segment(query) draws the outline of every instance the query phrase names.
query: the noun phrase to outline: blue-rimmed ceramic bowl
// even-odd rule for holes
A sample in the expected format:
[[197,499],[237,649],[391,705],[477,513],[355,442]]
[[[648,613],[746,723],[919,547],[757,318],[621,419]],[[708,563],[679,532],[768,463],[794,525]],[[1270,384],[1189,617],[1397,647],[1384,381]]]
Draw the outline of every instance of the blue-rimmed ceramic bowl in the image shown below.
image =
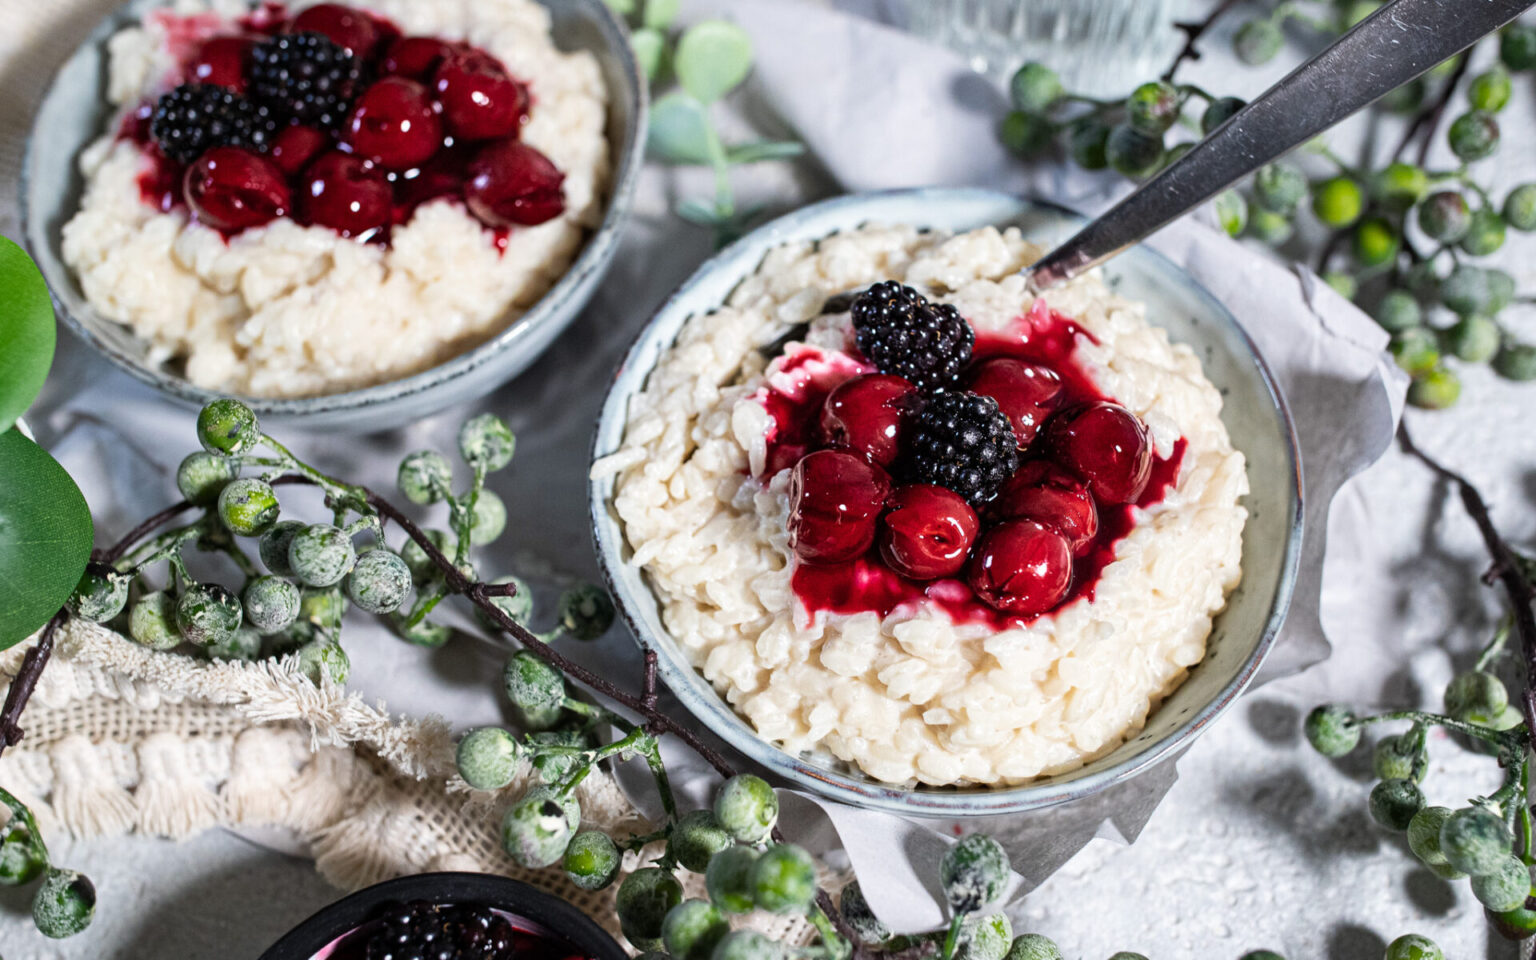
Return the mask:
[[[603,0],[538,0],[551,14],[553,39],[561,50],[588,50],[596,57],[610,94],[607,134],[613,167],[603,219],[561,279],[517,321],[483,344],[421,373],[375,386],[314,398],[247,400],[265,421],[276,427],[367,432],[412,422],[446,407],[483,396],[526,369],[581,312],[609,266],[630,211],[645,144],[647,86],[629,47],[627,32]],[[112,113],[105,99],[108,37],[169,0],[133,0],[104,20],[58,72],[34,119],[20,181],[24,238],[53,292],[58,315],[81,339],[122,369],[176,401],[196,409],[220,394],[194,385],[146,359],[147,345],[124,326],[102,318],[88,303],[61,255],[62,227],[77,210],[83,186],[77,163],[80,152],[102,133]]]
[[[1154,713],[1140,733],[1105,756],[1077,770],[1021,786],[1001,788],[898,788],[875,780],[829,756],[793,755],[761,739],[696,670],[662,623],[658,604],[642,572],[628,562],[630,552],[612,506],[612,477],[590,483],[591,512],[599,558],[620,611],[641,644],[657,651],[661,676],[679,699],[701,722],[749,758],[797,786],[833,799],[903,815],[951,818],[1005,814],[1049,806],[1090,795],[1132,777],[1182,750],[1235,700],[1251,682],[1276,639],[1291,598],[1301,547],[1301,486],[1298,447],[1282,393],[1238,321],[1176,265],[1143,246],[1119,255],[1103,269],[1119,294],[1148,303],[1150,318],[1199,354],[1207,376],[1224,394],[1223,418],[1235,446],[1246,455],[1251,491],[1245,502],[1251,514],[1244,534],[1242,582],[1214,623],[1205,658]],[[1019,226],[1027,236],[1050,246],[1075,231],[1084,219],[1060,209],[983,189],[915,189],[841,197],[808,207],[760,228],[703,265],[665,304],[629,350],[605,401],[594,441],[595,458],[620,448],[630,399],[641,389],[654,365],[691,317],[717,309],[773,248],[788,243],[814,241],[869,222],[904,223],[959,232],[986,225]]]

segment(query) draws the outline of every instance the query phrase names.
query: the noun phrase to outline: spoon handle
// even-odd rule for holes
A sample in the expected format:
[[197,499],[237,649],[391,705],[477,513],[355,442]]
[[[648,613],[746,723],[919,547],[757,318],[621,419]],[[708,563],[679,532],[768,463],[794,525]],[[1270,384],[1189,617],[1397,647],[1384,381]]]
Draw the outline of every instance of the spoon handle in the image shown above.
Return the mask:
[[1536,0],[1393,0],[1243,108],[1184,155],[1025,271],[1036,292],[1064,282],[1138,242],[1248,174],[1510,22]]

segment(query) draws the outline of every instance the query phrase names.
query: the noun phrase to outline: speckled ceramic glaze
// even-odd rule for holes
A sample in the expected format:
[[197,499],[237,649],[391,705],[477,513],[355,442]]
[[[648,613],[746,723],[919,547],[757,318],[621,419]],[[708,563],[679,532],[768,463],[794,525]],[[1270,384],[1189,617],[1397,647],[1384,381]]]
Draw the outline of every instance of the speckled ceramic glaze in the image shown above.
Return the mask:
[[[560,50],[589,50],[596,56],[610,95],[607,134],[613,155],[613,171],[603,220],[564,275],[527,313],[489,341],[431,369],[392,382],[323,397],[249,400],[265,422],[275,427],[366,432],[411,422],[441,409],[482,396],[526,369],[579,313],[594,292],[616,251],[619,233],[629,214],[644,147],[646,86],[632,55],[625,30],[602,0],[539,0],[552,14],[552,37]],[[77,209],[83,185],[77,164],[79,154],[103,129],[110,112],[104,98],[107,38],[167,0],[134,0],[105,20],[58,72],[34,120],[23,168],[21,199],[25,240],[53,292],[59,314],[74,333],[121,368],[182,404],[198,408],[217,394],[145,362],[146,344],[125,327],[102,318],[91,308],[61,256],[62,228]]]
[[[613,477],[591,483],[590,502],[599,558],[620,611],[640,644],[656,651],[662,677],[681,702],[708,727],[747,756],[797,786],[834,799],[911,816],[945,817],[988,816],[1045,807],[1090,795],[1125,780],[1180,752],[1247,688],[1271,648],[1288,609],[1301,550],[1301,488],[1299,456],[1289,412],[1277,385],[1238,320],[1179,268],[1148,248],[1135,248],[1103,268],[1115,292],[1148,303],[1148,318],[1197,351],[1208,377],[1225,395],[1222,417],[1236,447],[1245,455],[1251,485],[1242,556],[1243,579],[1214,623],[1205,658],[1153,714],[1141,732],[1109,754],[1077,770],[1022,786],[1001,788],[898,788],[875,781],[826,755],[793,755],[760,738],[692,667],[661,621],[659,605],[642,571],[628,563],[630,552],[612,505]],[[1068,236],[1084,221],[1065,211],[985,190],[916,189],[842,197],[808,207],[760,228],[703,265],[665,304],[629,350],[604,403],[594,441],[594,459],[620,448],[629,402],[690,317],[718,308],[742,280],[755,272],[767,251],[784,243],[811,241],[870,222],[913,224],[959,232],[986,225],[1019,226],[1027,236],[1048,246]]]

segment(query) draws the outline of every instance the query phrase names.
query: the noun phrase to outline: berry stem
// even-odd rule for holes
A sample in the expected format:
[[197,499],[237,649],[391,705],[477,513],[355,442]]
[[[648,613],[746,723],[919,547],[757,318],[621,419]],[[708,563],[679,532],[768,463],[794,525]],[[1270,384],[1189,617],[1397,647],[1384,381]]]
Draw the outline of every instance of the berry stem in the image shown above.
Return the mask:
[[1183,63],[1200,59],[1201,54],[1197,48],[1198,42],[1220,17],[1237,5],[1242,0],[1223,0],[1206,18],[1198,22],[1176,22],[1174,27],[1184,33],[1185,37],[1183,45],[1161,78],[1164,82],[1172,82],[1177,71]]

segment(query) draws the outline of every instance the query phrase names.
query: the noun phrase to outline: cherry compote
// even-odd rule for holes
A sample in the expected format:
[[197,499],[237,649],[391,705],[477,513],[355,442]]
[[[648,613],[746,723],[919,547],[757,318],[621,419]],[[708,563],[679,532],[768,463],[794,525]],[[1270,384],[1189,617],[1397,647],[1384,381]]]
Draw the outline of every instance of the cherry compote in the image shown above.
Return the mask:
[[875,540],[877,521],[890,493],[891,483],[886,472],[861,456],[844,451],[822,450],[807,454],[793,469],[790,482],[789,544],[799,558],[810,563],[832,563],[850,560],[868,551]]

